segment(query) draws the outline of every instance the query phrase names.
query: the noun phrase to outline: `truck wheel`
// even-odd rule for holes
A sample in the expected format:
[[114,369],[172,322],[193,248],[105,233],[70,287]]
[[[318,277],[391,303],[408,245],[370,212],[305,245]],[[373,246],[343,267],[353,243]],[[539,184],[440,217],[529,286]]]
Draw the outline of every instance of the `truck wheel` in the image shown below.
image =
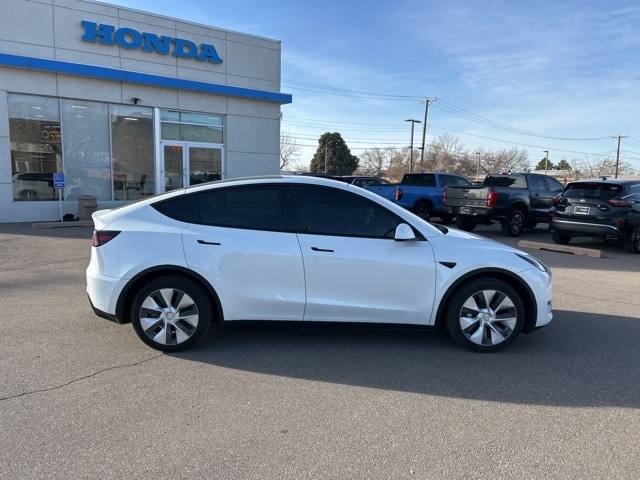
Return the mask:
[[506,236],[513,237],[518,237],[523,233],[524,227],[526,221],[525,216],[522,211],[515,209],[508,211],[506,220],[502,222],[502,231]]
[[441,221],[446,224],[450,223],[454,218],[454,216],[455,215],[442,213],[440,216]]
[[462,216],[457,216],[456,219],[456,226],[461,230],[469,232],[473,230],[476,226],[476,222],[468,218],[466,218]]
[[431,206],[426,202],[422,201],[417,203],[414,207],[413,212],[421,218],[427,221],[430,221],[431,215]]

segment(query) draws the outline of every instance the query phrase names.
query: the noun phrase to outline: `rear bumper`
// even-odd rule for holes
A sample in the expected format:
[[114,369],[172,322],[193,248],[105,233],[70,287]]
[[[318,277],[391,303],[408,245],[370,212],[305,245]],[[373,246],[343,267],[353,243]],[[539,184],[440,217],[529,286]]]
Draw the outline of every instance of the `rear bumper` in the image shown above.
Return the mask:
[[589,222],[581,222],[565,219],[553,218],[549,225],[549,231],[576,236],[588,236],[602,238],[609,238],[614,237],[623,241],[628,239],[628,235],[623,232],[615,225]]

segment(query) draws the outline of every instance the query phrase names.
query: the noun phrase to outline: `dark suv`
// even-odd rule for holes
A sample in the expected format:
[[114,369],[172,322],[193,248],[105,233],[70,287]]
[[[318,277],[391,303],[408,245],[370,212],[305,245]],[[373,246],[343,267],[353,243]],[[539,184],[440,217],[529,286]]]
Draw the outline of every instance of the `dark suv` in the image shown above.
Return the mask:
[[640,180],[610,179],[604,177],[597,179],[586,179],[568,183],[563,192],[553,198],[553,206],[550,210],[551,221],[549,227],[554,243],[567,244],[573,237],[584,236],[591,237],[601,240],[618,240],[623,242],[627,252],[640,254]]

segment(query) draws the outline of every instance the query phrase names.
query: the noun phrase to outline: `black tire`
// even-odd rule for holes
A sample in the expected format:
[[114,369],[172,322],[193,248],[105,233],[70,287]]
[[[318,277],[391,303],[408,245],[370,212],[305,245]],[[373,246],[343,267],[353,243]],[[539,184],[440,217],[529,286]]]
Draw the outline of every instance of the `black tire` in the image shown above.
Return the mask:
[[476,222],[466,217],[462,216],[457,216],[456,219],[456,225],[459,229],[464,231],[471,232],[476,226]]
[[416,215],[425,220],[429,222],[432,214],[432,208],[429,203],[424,201],[420,201],[414,206],[413,211]]
[[567,234],[558,233],[557,231],[553,231],[551,235],[552,235],[552,239],[556,244],[565,245],[569,243],[571,239],[571,236]]
[[516,209],[512,209],[507,213],[507,217],[505,221],[503,221],[501,225],[503,234],[509,237],[518,237],[522,234],[526,220],[525,216],[521,210]]
[[636,253],[634,254],[640,253],[640,223],[633,230],[628,240],[625,241],[624,244],[625,251],[629,253]]
[[524,322],[525,309],[522,300],[517,292],[505,282],[490,278],[473,280],[458,287],[448,302],[446,309],[446,324],[448,332],[457,343],[471,350],[483,353],[494,352],[509,345],[518,335],[522,329]]
[[203,339],[212,327],[212,307],[210,301],[202,287],[193,281],[179,276],[167,275],[153,280],[146,284],[136,293],[131,305],[131,319],[134,330],[143,342],[154,349],[166,352],[174,352],[186,349],[196,344]]
[[440,213],[440,218],[443,223],[447,224],[452,222],[455,216],[455,215],[443,213],[441,215]]

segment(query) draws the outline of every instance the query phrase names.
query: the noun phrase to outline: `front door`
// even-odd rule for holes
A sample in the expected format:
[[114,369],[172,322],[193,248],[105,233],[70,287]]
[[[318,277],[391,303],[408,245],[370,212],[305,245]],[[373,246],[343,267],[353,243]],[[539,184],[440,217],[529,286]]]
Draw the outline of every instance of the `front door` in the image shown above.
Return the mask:
[[176,142],[162,142],[162,169],[164,180],[161,184],[165,189],[160,191],[167,191],[209,181],[222,179],[222,158],[223,154],[222,147],[217,145]]

